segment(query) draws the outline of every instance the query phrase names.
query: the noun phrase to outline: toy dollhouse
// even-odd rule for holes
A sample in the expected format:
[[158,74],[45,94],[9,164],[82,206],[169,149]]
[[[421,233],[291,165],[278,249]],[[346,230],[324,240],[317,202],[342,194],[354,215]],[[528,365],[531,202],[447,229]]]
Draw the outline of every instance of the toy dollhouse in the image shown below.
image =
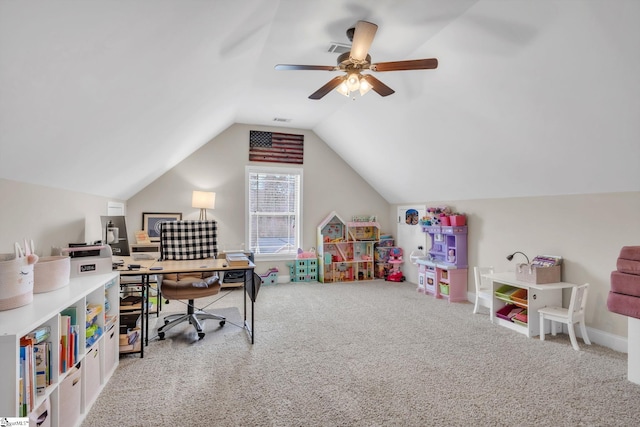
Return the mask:
[[380,234],[380,228],[378,223],[373,221],[359,221],[345,222],[336,212],[332,212],[317,226],[317,238],[319,266],[318,270],[319,282],[334,282],[364,280],[372,280],[374,276],[374,255],[373,250],[374,244],[378,242]]

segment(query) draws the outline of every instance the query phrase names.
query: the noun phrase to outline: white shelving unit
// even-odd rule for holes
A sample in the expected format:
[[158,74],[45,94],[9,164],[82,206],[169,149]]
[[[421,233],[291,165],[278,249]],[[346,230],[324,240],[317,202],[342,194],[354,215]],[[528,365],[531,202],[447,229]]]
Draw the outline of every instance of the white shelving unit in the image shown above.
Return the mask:
[[[69,285],[54,291],[35,295],[32,304],[0,312],[0,415],[10,417],[19,417],[20,377],[20,339],[39,327],[48,326],[52,332],[47,341],[52,342],[51,363],[51,383],[42,395],[37,395],[33,406],[34,410],[48,400],[49,404],[49,418],[53,427],[66,427],[80,424],[104,386],[118,365],[119,296],[118,273],[110,273],[85,276],[71,279]],[[75,371],[60,373],[60,312],[69,307],[75,307],[79,327],[78,354]],[[87,304],[94,304],[102,306],[102,311],[98,315],[98,324],[104,332],[95,343],[87,348],[85,334]],[[65,378],[73,376],[73,392],[67,395]],[[108,330],[105,330],[105,315],[115,316],[115,321],[108,324]]]
[[[562,306],[562,290],[576,286],[575,284],[565,282],[561,282],[545,284],[535,284],[516,280],[515,273],[510,272],[490,274],[486,276],[493,282],[493,307],[490,316],[492,322],[530,337],[538,336],[540,332],[539,317],[538,310],[543,307],[548,306]],[[524,325],[509,321],[496,316],[496,312],[509,303],[495,294],[502,285],[508,285],[513,287],[527,290],[526,304],[522,305],[527,309],[528,323]],[[550,334],[550,325],[546,325],[545,332]]]

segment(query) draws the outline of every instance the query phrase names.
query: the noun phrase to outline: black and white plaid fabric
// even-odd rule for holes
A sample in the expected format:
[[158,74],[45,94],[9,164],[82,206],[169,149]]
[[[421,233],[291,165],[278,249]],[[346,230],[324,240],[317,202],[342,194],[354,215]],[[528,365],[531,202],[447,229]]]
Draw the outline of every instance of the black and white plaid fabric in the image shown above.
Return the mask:
[[161,250],[161,258],[164,260],[188,260],[210,258],[215,258],[217,255],[217,223],[213,220],[180,220],[182,221],[163,222],[161,226],[160,238]]

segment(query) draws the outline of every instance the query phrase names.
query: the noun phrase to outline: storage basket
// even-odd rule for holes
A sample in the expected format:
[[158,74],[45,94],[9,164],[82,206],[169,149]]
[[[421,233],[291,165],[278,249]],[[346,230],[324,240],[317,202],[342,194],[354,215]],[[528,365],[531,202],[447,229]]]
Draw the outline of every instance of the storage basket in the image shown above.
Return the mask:
[[528,304],[527,295],[528,293],[526,289],[519,288],[514,292],[511,295],[511,299],[516,306],[523,308],[527,308]]
[[527,326],[528,322],[528,313],[526,309],[518,313],[513,317],[513,321],[524,326]]
[[[35,255],[25,255],[19,245],[15,243],[15,254],[0,254],[0,311],[8,310],[29,304],[33,301],[34,269],[34,265],[39,258]],[[27,253],[29,251],[27,246]]]
[[34,285],[33,290],[34,294],[43,293],[59,289],[68,285],[70,280],[70,256],[51,256],[39,258],[34,267]]
[[516,271],[516,279],[523,282],[538,284],[544,284],[560,282],[561,280],[561,265],[546,267],[534,266],[530,264],[518,264]]
[[507,304],[496,312],[496,316],[505,320],[512,321],[512,319],[518,314],[525,310],[512,304]]
[[503,285],[495,291],[495,296],[503,300],[510,301],[511,299],[511,295],[520,288],[518,288],[508,285]]
[[445,295],[449,295],[449,286],[448,284],[440,283],[439,285],[440,289],[440,293]]

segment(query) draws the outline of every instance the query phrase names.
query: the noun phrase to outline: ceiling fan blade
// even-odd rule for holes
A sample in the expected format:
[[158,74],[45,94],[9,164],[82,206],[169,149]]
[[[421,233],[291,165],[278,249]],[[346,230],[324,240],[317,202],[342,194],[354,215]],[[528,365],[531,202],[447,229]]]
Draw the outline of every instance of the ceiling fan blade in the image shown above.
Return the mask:
[[409,60],[403,61],[383,62],[370,65],[370,70],[380,72],[387,71],[417,70],[424,69],[433,69],[437,68],[438,64],[438,60],[434,58],[429,59]]
[[351,49],[350,58],[356,62],[360,62],[365,60],[373,40],[378,27],[377,25],[366,21],[358,21],[356,25]]
[[336,71],[340,69],[335,66],[308,65],[283,64],[278,64],[273,67],[277,70],[315,70]]
[[372,89],[380,95],[384,97],[395,93],[395,91],[370,74],[365,74],[361,76],[371,85]]
[[315,92],[309,96],[309,99],[318,100],[323,97],[338,86],[345,80],[346,76],[337,76],[331,80]]

